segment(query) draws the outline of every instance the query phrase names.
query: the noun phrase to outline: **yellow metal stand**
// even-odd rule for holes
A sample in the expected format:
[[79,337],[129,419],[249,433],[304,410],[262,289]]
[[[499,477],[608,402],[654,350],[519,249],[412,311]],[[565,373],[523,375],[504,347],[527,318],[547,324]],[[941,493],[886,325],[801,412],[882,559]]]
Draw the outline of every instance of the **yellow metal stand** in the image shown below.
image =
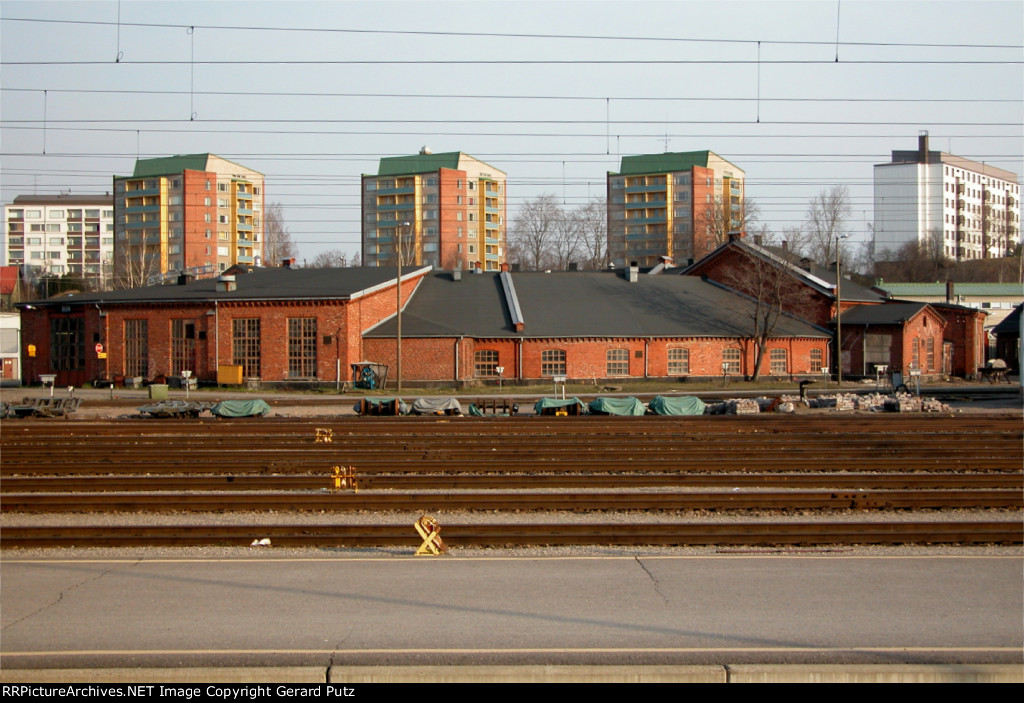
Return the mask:
[[418,521],[414,523],[414,527],[424,541],[414,554],[419,555],[438,555],[447,551],[447,547],[444,543],[440,536],[441,527],[435,519],[429,516],[422,516]]
[[332,475],[333,491],[351,488],[354,492],[358,492],[358,484],[354,466],[344,467],[334,466]]

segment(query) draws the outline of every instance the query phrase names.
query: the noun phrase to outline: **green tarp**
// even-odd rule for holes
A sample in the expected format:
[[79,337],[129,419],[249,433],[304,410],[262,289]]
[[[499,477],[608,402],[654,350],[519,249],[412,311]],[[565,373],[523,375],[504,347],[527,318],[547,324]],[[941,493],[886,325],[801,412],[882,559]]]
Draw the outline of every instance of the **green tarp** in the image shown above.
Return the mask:
[[644,415],[646,411],[643,403],[634,397],[620,398],[612,398],[600,397],[589,403],[589,409],[591,413],[624,416],[640,416]]
[[537,415],[554,414],[558,409],[565,408],[571,414],[584,414],[586,411],[586,407],[578,398],[566,399],[565,400],[553,398],[541,398],[534,404],[534,410]]
[[672,397],[656,396],[648,405],[650,411],[659,415],[704,415],[705,405],[699,398],[692,396]]
[[266,402],[260,399],[254,399],[252,400],[228,400],[219,402],[211,408],[211,412],[215,415],[221,417],[238,417],[265,416],[270,412],[271,408]]

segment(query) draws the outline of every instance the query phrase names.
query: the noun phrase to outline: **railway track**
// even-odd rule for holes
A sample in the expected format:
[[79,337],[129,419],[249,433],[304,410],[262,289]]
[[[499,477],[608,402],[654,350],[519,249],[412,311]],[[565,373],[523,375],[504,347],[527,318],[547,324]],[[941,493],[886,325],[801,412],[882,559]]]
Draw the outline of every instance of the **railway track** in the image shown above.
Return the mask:
[[319,511],[510,511],[633,511],[756,510],[760,511],[905,509],[1023,508],[1024,498],[1019,490],[814,491],[803,490],[769,491],[634,492],[615,491],[555,493],[493,491],[489,492],[367,493],[281,493],[127,494],[121,493],[93,494],[4,494],[0,500],[0,510],[7,512],[109,512],[121,511],[178,512]]
[[[131,512],[142,525],[119,528],[4,525],[1,546],[236,544],[258,532],[282,546],[410,544],[416,540],[409,525],[375,528],[359,525],[321,526],[155,526],[145,524],[147,515],[160,512],[293,511],[437,512],[492,511],[494,524],[445,525],[444,538],[457,545],[608,544],[783,544],[1022,543],[1020,519],[937,522],[934,511],[957,509],[1020,511],[1024,484],[1024,437],[1019,416],[815,416],[783,417],[615,418],[380,418],[239,420],[28,421],[5,424],[0,443],[0,510],[7,515],[50,512]],[[817,512],[819,520],[802,525],[755,520],[726,523],[644,523],[645,512],[727,511]],[[501,516],[512,511],[535,511],[542,523],[570,511],[619,511],[621,521],[611,525],[578,524],[504,525]],[[355,466],[360,493],[327,493],[332,466]],[[901,511],[894,522],[834,520],[827,516],[841,510]],[[316,442],[317,429],[331,440]],[[928,520],[914,517],[927,509]]]
[[[1019,472],[959,473],[942,472],[892,473],[764,473],[716,472],[656,473],[648,471],[641,473],[559,473],[525,472],[490,474],[369,474],[358,477],[361,490],[470,490],[497,489],[508,490],[566,488],[587,489],[670,487],[695,488],[729,486],[738,487],[865,489],[1024,489],[1024,474]],[[167,492],[180,491],[314,491],[332,487],[330,473],[312,475],[221,474],[215,475],[33,476],[6,477],[0,484],[0,494],[15,493]]]
[[[472,525],[444,524],[441,537],[450,545],[499,547],[508,546],[622,545],[663,546],[700,545],[739,545],[750,546],[863,544],[884,545],[915,543],[943,544],[1020,543],[1024,537],[1020,523],[976,521],[972,522],[764,523],[503,524]],[[7,547],[119,547],[248,545],[254,533],[269,539],[278,547],[355,547],[408,546],[416,540],[411,525],[400,525],[291,525],[229,526],[222,525],[67,527],[16,527],[4,529],[3,541]]]

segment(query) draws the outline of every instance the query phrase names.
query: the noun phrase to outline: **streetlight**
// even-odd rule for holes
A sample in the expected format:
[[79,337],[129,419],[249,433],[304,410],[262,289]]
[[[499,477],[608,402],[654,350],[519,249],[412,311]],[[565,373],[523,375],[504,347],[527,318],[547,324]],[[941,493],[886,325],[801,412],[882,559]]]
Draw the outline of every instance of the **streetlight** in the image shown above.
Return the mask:
[[402,240],[404,228],[410,227],[411,223],[407,221],[401,224],[396,233],[395,249],[397,266],[396,293],[396,319],[397,323],[396,342],[396,397],[401,396],[402,370],[402,303],[401,288],[402,266]]
[[842,358],[841,323],[841,240],[847,236],[836,234],[836,298],[837,302],[836,309],[836,352],[837,386],[841,388],[842,378]]

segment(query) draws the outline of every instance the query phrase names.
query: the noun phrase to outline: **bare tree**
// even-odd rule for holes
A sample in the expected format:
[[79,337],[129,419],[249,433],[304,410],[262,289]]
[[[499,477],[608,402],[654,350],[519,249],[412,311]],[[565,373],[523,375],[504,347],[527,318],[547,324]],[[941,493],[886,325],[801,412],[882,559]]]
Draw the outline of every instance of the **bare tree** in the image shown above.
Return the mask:
[[943,248],[942,232],[936,229],[928,232],[922,240],[907,242],[898,250],[885,267],[875,267],[879,270],[898,270],[900,280],[906,282],[933,282],[946,279],[953,267],[953,262],[946,258]]
[[285,224],[281,205],[276,203],[271,205],[266,209],[264,224],[264,232],[263,255],[264,265],[278,266],[283,260],[297,257],[297,251],[289,230]]
[[509,235],[509,247],[514,256],[524,268],[536,270],[547,268],[550,264],[550,251],[557,227],[564,215],[553,194],[544,194],[521,205],[512,224]]
[[731,232],[741,232],[749,236],[765,236],[770,234],[767,225],[760,222],[761,208],[754,199],[745,199],[737,212],[731,211],[731,204],[727,205],[721,196],[716,196],[712,204],[702,211],[695,224],[698,233],[703,233],[703,238],[695,236],[695,241],[703,241],[706,251],[688,252],[681,250],[677,253],[677,259],[684,255],[700,258],[727,241]]
[[607,229],[607,215],[606,202],[604,198],[596,198],[576,210],[581,230],[581,252],[585,255],[584,264],[586,268],[595,270],[605,268],[608,262],[607,246],[608,242]]
[[[731,266],[724,274],[722,282],[752,299],[748,316],[750,322],[755,354],[754,369],[751,380],[758,381],[769,342],[780,320],[787,312],[792,313],[808,305],[810,293],[793,275],[791,267],[795,265],[797,252],[788,248],[781,250],[775,247],[770,250],[747,242],[735,248],[743,264]],[[766,247],[774,244],[769,232]]]
[[549,259],[554,270],[567,270],[570,263],[577,262],[580,257],[583,242],[582,227],[582,222],[577,212],[562,210],[560,218],[555,222],[554,231],[549,249]]
[[[115,287],[123,289],[128,289],[150,285],[153,279],[161,272],[160,255],[159,245],[148,242],[152,235],[141,232],[134,232],[125,235],[126,239],[120,241],[121,246],[117,246],[118,242],[115,242]],[[137,237],[134,241],[128,237]]]
[[819,263],[826,264],[836,261],[838,245],[840,258],[849,258],[848,245],[843,244],[843,239],[849,235],[848,222],[852,214],[848,191],[845,186],[837,185],[828,190],[820,192],[811,202],[808,208],[804,229],[806,237],[805,253]]
[[309,268],[343,268],[352,266],[354,262],[343,250],[337,249],[333,249],[320,252],[311,260],[304,265]]

